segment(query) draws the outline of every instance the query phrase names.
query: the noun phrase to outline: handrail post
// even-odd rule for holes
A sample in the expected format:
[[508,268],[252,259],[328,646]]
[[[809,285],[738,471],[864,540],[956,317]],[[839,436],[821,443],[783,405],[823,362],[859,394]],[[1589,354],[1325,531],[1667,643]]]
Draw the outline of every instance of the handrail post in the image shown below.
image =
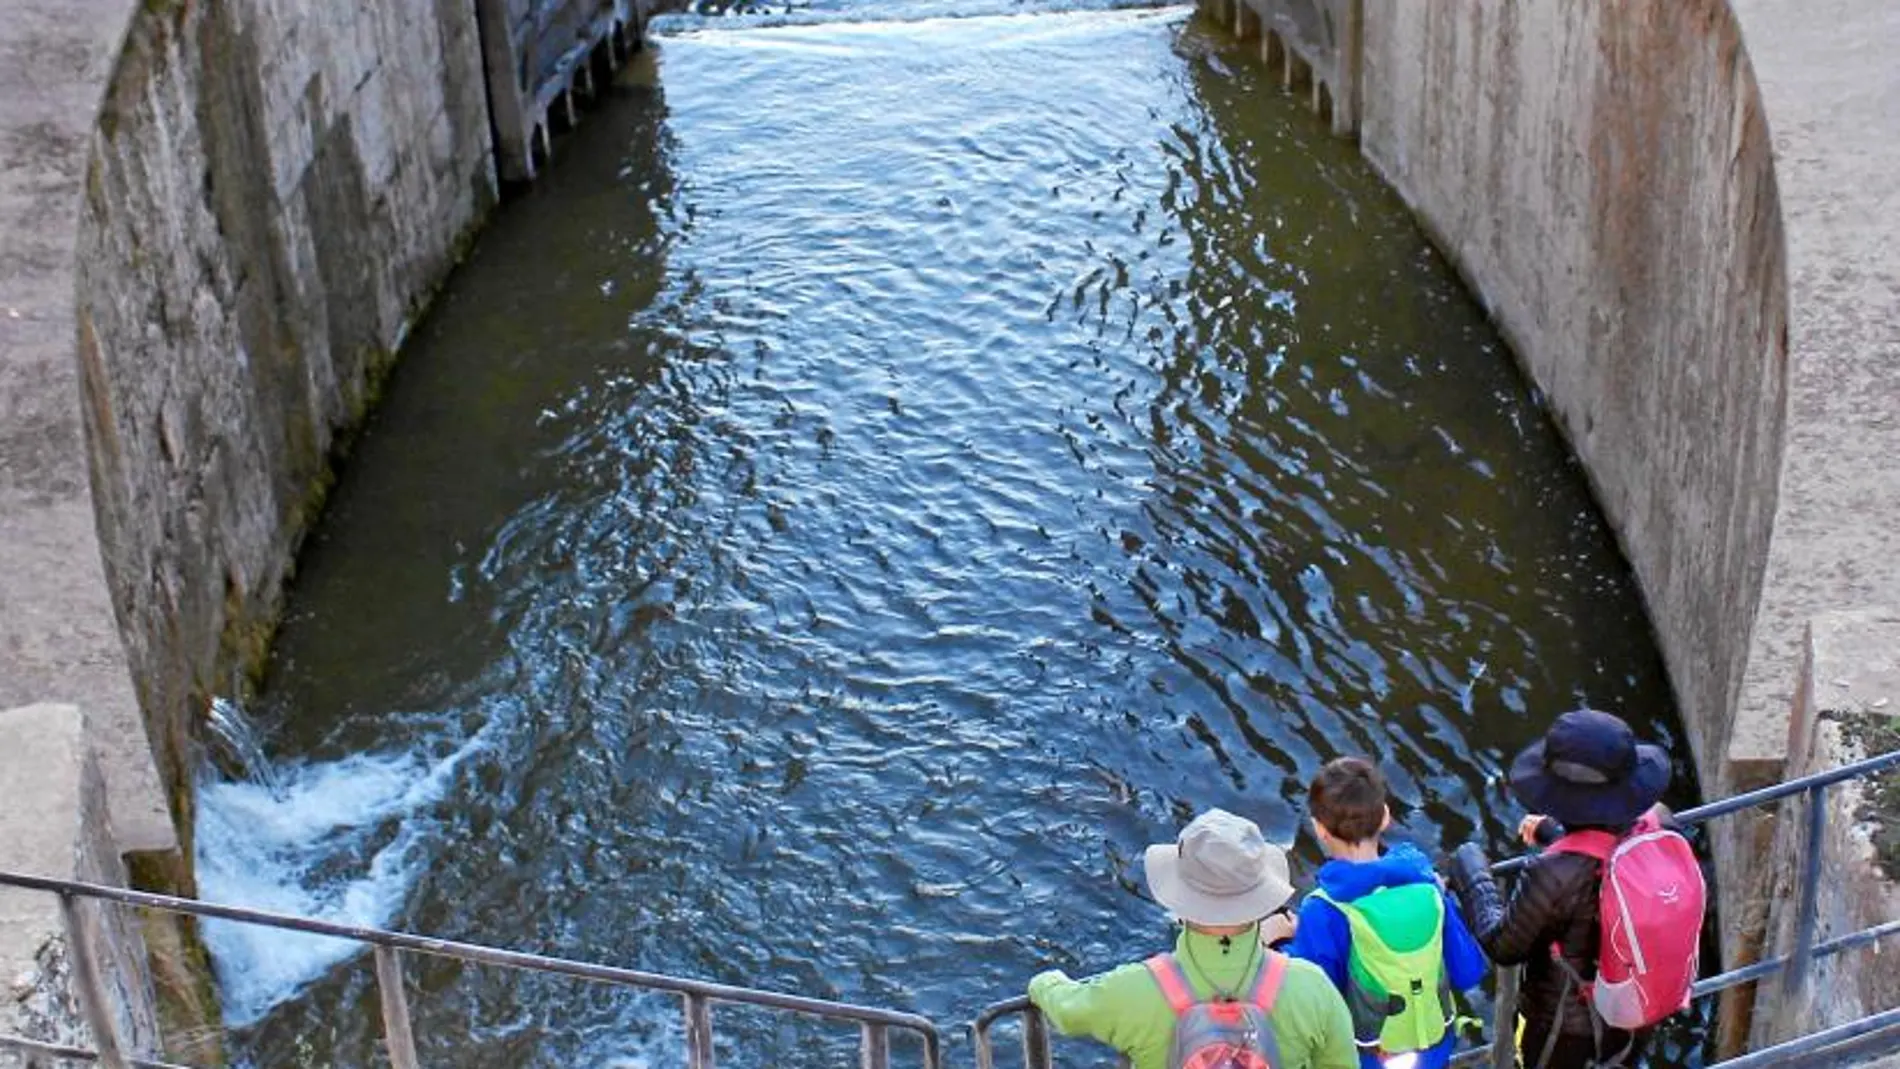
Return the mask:
[[129,1069],[118,1035],[118,1023],[94,950],[93,941],[89,938],[74,895],[62,891],[58,897],[81,1007],[94,1035],[98,1064],[108,1069]]
[[373,951],[387,1052],[393,1069],[420,1069],[404,983],[403,968],[399,950],[377,943]]
[[865,1023],[860,1027],[860,1069],[888,1069],[890,1061],[890,1046],[888,1029],[883,1024]]
[[922,1033],[923,1051],[923,1063],[924,1069],[940,1069],[941,1063],[940,1037],[934,1027]]
[[1517,1005],[1522,969],[1517,966],[1499,969],[1494,1014],[1491,1062],[1493,1069],[1514,1069],[1517,1063],[1516,1034]]
[[685,994],[686,1039],[688,1058],[687,1063],[688,1069],[714,1069],[715,1063],[712,1032],[710,1000],[704,995],[696,993]]
[[1818,894],[1826,820],[1826,785],[1817,785],[1806,792],[1808,808],[1805,835],[1802,879],[1795,947],[1789,959],[1783,979],[1784,994],[1791,996],[1798,994],[1805,984],[1811,961],[1817,920]]
[[1030,1005],[1023,1012],[1022,1038],[1025,1069],[1051,1069],[1051,1051],[1046,1022],[1042,1014],[1034,1005]]
[[979,1020],[972,1026],[975,1065],[977,1069],[994,1069],[994,1057],[987,1021]]

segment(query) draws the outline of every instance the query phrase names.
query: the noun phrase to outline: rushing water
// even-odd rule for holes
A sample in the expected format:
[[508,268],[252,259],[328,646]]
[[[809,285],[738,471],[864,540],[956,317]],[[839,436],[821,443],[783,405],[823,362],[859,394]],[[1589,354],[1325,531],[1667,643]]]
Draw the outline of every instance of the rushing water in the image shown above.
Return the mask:
[[[251,707],[273,775],[203,788],[200,864],[206,896],[727,981],[905,1007],[957,1022],[1051,963],[1082,970],[1148,951],[1167,933],[1142,891],[1137,852],[1207,805],[1246,813],[1317,860],[1299,817],[1304,781],[1331,755],[1370,752],[1390,771],[1404,833],[1435,850],[1477,835],[1501,847],[1517,814],[1495,776],[1554,713],[1584,701],[1624,711],[1654,738],[1677,739],[1668,692],[1640,605],[1581,479],[1475,305],[1364,164],[1242,54],[1179,10],[1104,10],[857,22],[805,7],[788,15],[685,19],[560,152],[547,179],[502,213],[418,335],[305,555],[266,691]],[[411,961],[425,1062],[473,1067],[675,1064],[673,1003],[437,962]],[[365,957],[339,945],[216,928],[210,934],[241,1054],[261,1066],[374,1065],[375,998]],[[732,1065],[848,1050],[852,1035],[721,1010]]]

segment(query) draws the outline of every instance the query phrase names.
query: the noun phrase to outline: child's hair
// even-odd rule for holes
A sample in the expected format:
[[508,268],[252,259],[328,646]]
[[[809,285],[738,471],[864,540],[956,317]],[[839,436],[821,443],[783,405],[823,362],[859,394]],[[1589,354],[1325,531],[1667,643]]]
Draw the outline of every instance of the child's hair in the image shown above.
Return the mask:
[[1348,843],[1360,843],[1375,838],[1381,831],[1387,815],[1387,788],[1382,775],[1376,766],[1364,758],[1345,757],[1333,760],[1322,768],[1309,787],[1308,802],[1312,816],[1335,838]]

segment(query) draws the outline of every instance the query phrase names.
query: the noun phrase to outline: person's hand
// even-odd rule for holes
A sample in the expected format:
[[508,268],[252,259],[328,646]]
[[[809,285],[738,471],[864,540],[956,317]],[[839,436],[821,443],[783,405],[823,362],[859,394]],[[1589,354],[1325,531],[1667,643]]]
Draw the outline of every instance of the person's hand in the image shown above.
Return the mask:
[[1488,877],[1490,864],[1482,848],[1473,841],[1460,846],[1447,862],[1447,877],[1454,891],[1461,900],[1467,897],[1472,887],[1481,880]]
[[1537,837],[1539,826],[1549,818],[1540,814],[1528,814],[1520,823],[1518,830],[1518,837],[1526,846],[1534,849],[1540,845]]
[[1270,915],[1260,923],[1260,939],[1264,946],[1271,948],[1294,937],[1297,931],[1298,923],[1297,918],[1292,912],[1282,911]]
[[1032,977],[1027,986],[1027,995],[1031,1002],[1040,1005],[1040,999],[1051,988],[1071,983],[1065,972],[1059,969],[1049,969],[1038,973]]

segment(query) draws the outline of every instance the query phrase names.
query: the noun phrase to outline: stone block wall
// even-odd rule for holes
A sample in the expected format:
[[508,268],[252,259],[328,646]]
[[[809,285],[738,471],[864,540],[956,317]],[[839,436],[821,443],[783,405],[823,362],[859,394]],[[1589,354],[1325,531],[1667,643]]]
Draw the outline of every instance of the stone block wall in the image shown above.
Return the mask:
[[[0,752],[0,783],[6,790],[7,806],[0,813],[0,839],[6,843],[8,866],[48,877],[117,886],[126,882],[107,809],[104,780],[92,740],[95,734],[77,706],[41,705],[0,712],[0,729],[8,743]],[[73,984],[73,950],[63,926],[57,898],[41,892],[0,890],[0,977],[9,985],[0,1001],[0,1032],[54,1044],[92,1048],[95,1044]],[[136,914],[94,902],[81,902],[78,912],[116,1011],[118,1034],[126,1050],[156,1054],[159,1041],[153,987]],[[55,1064],[39,1057],[0,1052],[0,1064],[33,1067]]]
[[97,105],[137,0],[13,0],[0,24],[0,709],[51,700],[80,705],[96,719],[116,834],[124,851],[163,853],[175,849],[176,840],[128,672],[98,550],[80,421],[77,365],[73,350],[73,268],[76,219]]
[[79,224],[76,335],[87,461],[106,576],[150,740],[189,856],[190,725],[208,694],[227,691],[262,657],[298,540],[321,504],[337,435],[360,422],[394,350],[496,199],[474,4],[155,0],[136,12],[93,133]]

